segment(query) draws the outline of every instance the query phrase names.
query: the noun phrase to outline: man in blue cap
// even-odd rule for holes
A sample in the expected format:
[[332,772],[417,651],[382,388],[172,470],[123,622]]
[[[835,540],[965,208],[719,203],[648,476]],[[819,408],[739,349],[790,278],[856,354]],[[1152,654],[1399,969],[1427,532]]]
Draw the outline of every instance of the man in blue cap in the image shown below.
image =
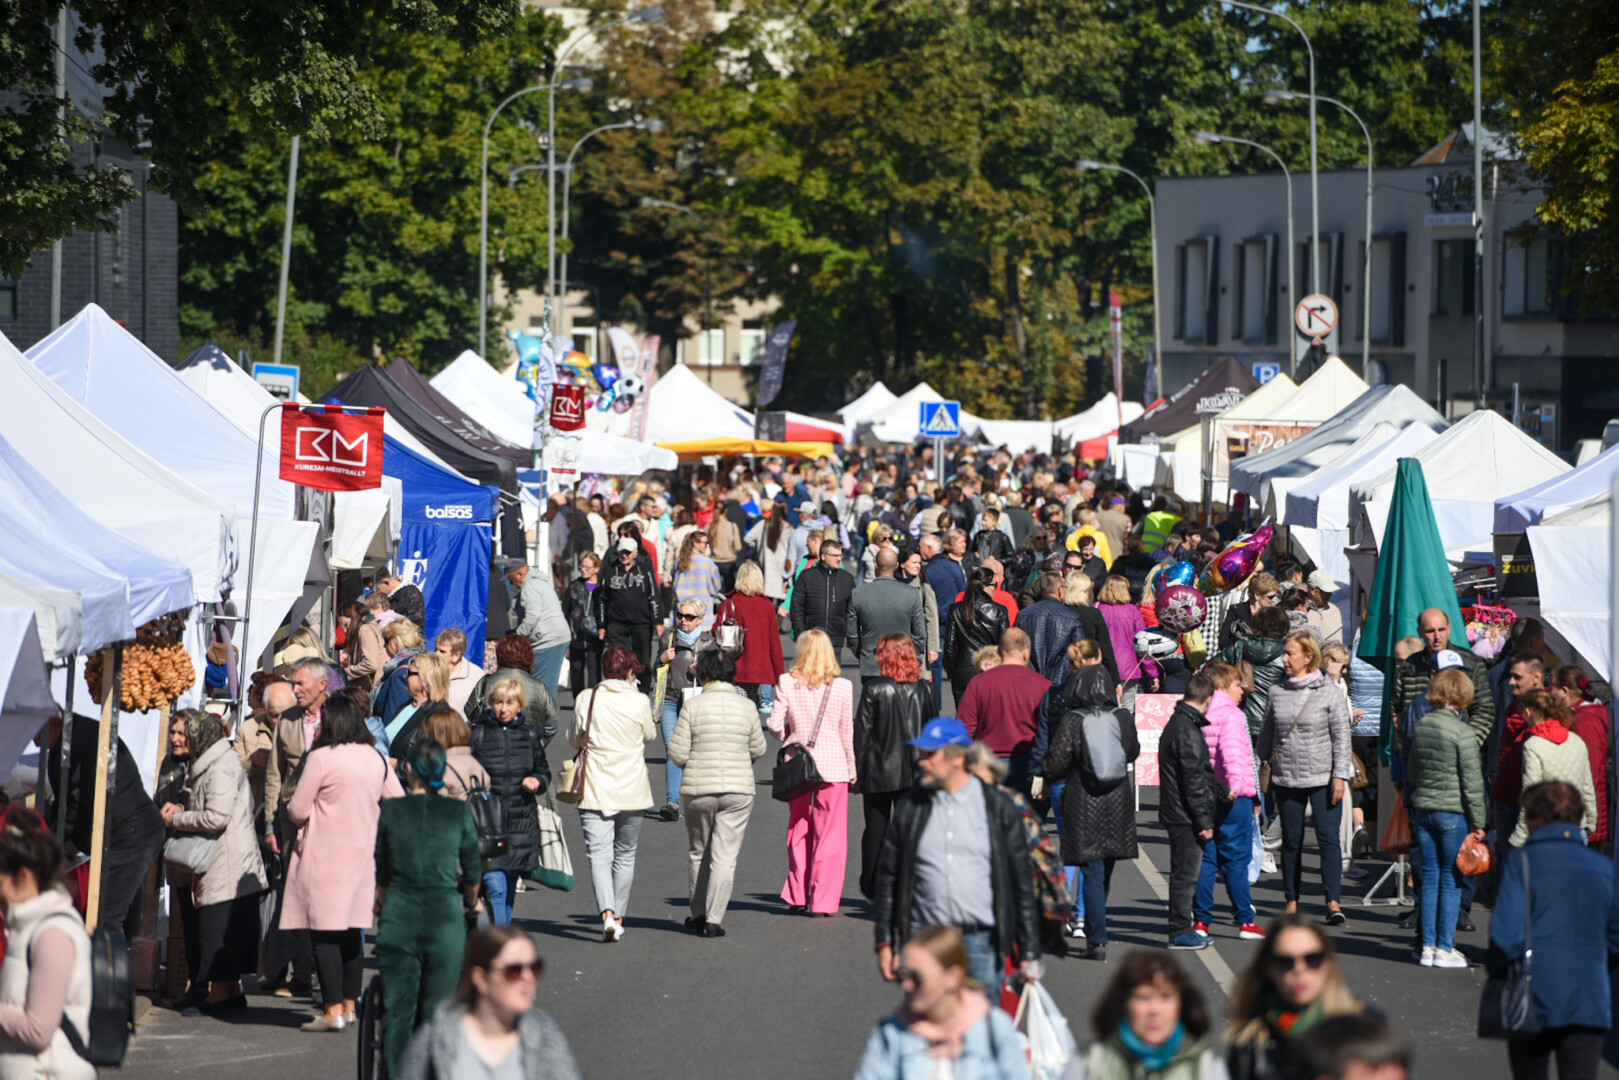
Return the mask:
[[897,980],[900,949],[916,930],[929,925],[955,925],[966,938],[971,975],[986,987],[994,1001],[1005,958],[1015,948],[1026,979],[1041,978],[1038,909],[1021,812],[1009,797],[969,773],[965,757],[972,740],[964,724],[953,716],[930,719],[910,745],[917,748],[921,783],[895,804],[875,871],[873,911],[879,968],[886,980]]

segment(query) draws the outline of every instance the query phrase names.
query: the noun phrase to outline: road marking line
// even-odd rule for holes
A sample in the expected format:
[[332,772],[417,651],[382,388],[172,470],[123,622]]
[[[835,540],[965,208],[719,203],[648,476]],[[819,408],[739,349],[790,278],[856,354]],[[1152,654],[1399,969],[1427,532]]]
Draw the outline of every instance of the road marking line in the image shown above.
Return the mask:
[[[1230,996],[1235,980],[1234,974],[1212,944],[1207,947],[1196,951],[1195,955],[1199,958],[1226,996]],[[1139,871],[1158,898],[1167,903],[1169,898],[1167,881],[1145,853],[1139,853],[1134,863]]]

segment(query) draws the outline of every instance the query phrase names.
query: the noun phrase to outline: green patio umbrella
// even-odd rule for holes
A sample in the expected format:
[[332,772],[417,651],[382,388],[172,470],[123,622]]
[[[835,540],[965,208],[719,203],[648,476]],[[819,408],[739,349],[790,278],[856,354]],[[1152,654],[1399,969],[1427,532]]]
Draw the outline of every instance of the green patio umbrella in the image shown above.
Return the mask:
[[1432,507],[1421,463],[1415,458],[1399,459],[1391,507],[1378,557],[1377,570],[1363,623],[1358,656],[1385,672],[1380,741],[1381,758],[1387,763],[1392,727],[1390,712],[1395,667],[1394,648],[1400,639],[1417,634],[1419,613],[1428,608],[1440,608],[1449,615],[1452,644],[1461,649],[1470,649],[1449,566]]

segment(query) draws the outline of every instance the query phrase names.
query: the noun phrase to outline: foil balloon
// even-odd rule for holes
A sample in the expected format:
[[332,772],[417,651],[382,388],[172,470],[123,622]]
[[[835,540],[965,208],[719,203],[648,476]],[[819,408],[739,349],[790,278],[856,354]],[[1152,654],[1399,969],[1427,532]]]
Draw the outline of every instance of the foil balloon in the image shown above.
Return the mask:
[[595,407],[598,412],[606,412],[613,408],[618,398],[616,386],[606,386],[596,399]]
[[1272,538],[1274,527],[1267,521],[1251,534],[1240,537],[1225,548],[1215,559],[1211,567],[1214,584],[1224,592],[1240,586],[1256,569],[1264,550]]
[[1155,609],[1160,625],[1177,633],[1187,633],[1201,626],[1208,614],[1208,602],[1201,592],[1189,584],[1174,584],[1158,591]]
[[1152,587],[1155,595],[1160,595],[1164,589],[1173,586],[1190,586],[1194,584],[1197,574],[1195,566],[1190,561],[1182,560],[1163,568],[1153,579]]
[[620,376],[620,371],[617,366],[608,364],[595,364],[593,370],[596,381],[605,389],[609,389],[615,386]]
[[569,381],[579,383],[589,384],[593,377],[592,365],[588,356],[581,352],[571,350],[565,354],[559,367],[559,374]]
[[625,413],[634,407],[635,399],[631,396],[620,394],[616,394],[612,407],[612,411],[619,414]]

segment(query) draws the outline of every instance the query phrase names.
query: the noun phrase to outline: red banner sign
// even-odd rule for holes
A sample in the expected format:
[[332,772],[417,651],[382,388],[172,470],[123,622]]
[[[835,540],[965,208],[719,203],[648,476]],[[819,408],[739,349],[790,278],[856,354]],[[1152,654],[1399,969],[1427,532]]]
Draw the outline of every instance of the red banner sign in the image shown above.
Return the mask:
[[324,491],[355,491],[380,487],[383,470],[384,444],[384,409],[371,408],[362,413],[345,412],[338,405],[282,409],[282,440],[280,474],[283,480]]
[[585,427],[585,388],[581,385],[566,385],[558,384],[553,387],[550,414],[550,424],[553,429],[559,431],[574,431]]

